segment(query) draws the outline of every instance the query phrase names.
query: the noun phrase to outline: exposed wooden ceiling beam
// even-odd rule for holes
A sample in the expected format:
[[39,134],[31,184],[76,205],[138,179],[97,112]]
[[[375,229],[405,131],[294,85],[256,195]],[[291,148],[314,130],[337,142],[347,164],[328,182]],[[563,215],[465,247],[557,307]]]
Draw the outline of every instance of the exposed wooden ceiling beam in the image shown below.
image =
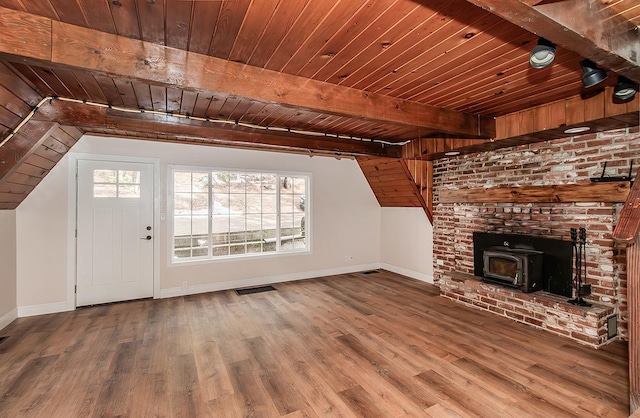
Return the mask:
[[450,134],[489,138],[495,135],[495,123],[493,119],[395,98],[228,61],[209,56],[88,29],[0,7],[0,52],[7,60],[28,62],[42,66],[67,67],[162,86],[207,93],[219,92],[264,102],[349,117],[415,126]]
[[571,0],[553,1],[531,0],[466,0],[528,31],[545,38],[561,46],[595,62],[605,68],[626,76],[640,84],[640,39],[637,27],[614,13],[600,0]]
[[216,125],[212,123],[166,115],[124,112],[118,110],[78,103],[58,101],[54,100],[51,105],[45,105],[34,115],[33,120],[54,121],[64,125],[79,127],[86,130],[103,129],[156,134],[160,133],[202,144],[209,144],[247,146],[307,154],[316,152],[324,154],[343,155],[372,155],[390,157],[398,157],[401,150],[399,146],[388,146],[381,143],[328,137],[319,137],[265,130],[259,131],[233,125]]

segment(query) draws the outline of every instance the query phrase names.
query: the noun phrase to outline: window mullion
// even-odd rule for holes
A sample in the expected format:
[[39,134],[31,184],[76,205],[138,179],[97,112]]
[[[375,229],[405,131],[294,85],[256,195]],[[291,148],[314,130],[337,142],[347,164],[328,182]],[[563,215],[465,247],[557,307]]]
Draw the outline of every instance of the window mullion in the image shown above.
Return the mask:
[[281,185],[282,177],[279,175],[277,175],[276,180],[276,239],[276,251],[278,254],[281,250],[281,236],[282,238],[281,231]]
[[208,254],[208,258],[213,258],[213,194],[212,173],[209,171],[207,174],[208,188],[207,186],[208,196]]

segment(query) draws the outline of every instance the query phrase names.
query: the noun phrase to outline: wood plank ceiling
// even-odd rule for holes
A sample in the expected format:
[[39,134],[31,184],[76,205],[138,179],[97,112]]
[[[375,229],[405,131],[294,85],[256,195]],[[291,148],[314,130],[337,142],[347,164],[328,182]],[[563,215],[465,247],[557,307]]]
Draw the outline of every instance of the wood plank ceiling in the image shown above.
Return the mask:
[[[503,144],[543,139],[542,131],[584,121],[597,130],[638,124],[635,103],[609,114],[610,104],[601,89],[584,90],[579,62],[585,57],[614,63],[609,55],[639,48],[633,44],[613,48],[593,42],[592,52],[571,46],[561,29],[544,35],[559,44],[554,64],[542,70],[531,69],[527,58],[538,38],[522,16],[524,12],[542,16],[551,5],[568,6],[583,0],[536,1],[450,0],[341,0],[330,1],[234,0],[0,0],[0,141],[10,135],[41,99],[50,96],[80,101],[46,101],[29,123],[34,125],[54,122],[81,132],[145,139],[320,153],[401,157],[400,144],[418,140],[424,153],[411,158],[437,158],[444,149],[431,144],[447,143],[446,149],[493,143],[494,139],[513,139]],[[533,110],[601,98],[591,118],[550,118],[526,132],[508,127],[515,115],[535,115]],[[637,27],[640,12],[634,1],[597,1],[606,11],[610,36]],[[41,138],[23,144],[14,136],[2,148],[7,173]],[[639,81],[638,63],[616,70]],[[614,72],[604,85],[610,91],[616,80]],[[109,105],[101,108],[83,102]],[[121,112],[119,108],[146,112]]]

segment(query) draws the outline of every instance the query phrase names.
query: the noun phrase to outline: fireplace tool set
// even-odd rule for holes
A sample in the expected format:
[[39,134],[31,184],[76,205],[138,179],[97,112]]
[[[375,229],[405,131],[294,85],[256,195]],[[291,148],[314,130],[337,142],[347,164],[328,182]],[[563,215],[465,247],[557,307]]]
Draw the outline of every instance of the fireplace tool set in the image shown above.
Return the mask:
[[585,301],[582,297],[591,294],[591,285],[587,284],[583,284],[583,279],[586,279],[586,254],[585,250],[586,240],[586,229],[581,227],[579,231],[575,228],[571,228],[572,256],[575,268],[575,274],[573,282],[573,286],[575,291],[575,298],[567,301],[575,305],[588,307],[592,305]]

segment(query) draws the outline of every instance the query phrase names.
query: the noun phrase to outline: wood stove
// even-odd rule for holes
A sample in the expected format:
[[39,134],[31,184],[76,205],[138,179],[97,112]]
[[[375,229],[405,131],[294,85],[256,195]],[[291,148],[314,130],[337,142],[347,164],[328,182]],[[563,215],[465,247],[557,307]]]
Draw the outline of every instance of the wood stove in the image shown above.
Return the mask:
[[[572,297],[573,260],[572,245],[571,241],[565,241],[537,236],[489,232],[473,232],[474,275],[496,283],[521,289],[526,292],[542,290],[561,296]],[[484,251],[498,251],[518,257],[521,264],[527,266],[526,274],[520,273],[518,277],[521,284],[512,285],[516,274],[497,274],[501,277],[485,277],[485,270]],[[543,253],[541,262],[535,252]],[[531,255],[523,257],[528,251]]]
[[519,289],[526,293],[543,290],[542,274],[543,258],[543,252],[534,250],[513,248],[504,247],[491,247],[483,251],[483,278],[488,281]]

